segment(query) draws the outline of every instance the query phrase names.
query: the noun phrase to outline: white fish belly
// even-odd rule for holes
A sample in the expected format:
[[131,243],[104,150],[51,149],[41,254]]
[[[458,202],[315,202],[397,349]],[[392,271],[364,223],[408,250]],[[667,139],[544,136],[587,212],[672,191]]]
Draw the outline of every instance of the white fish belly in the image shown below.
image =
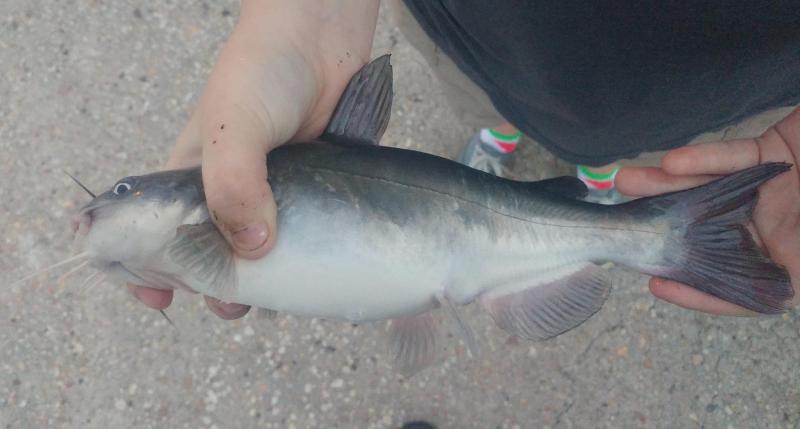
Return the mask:
[[391,223],[376,221],[358,222],[342,217],[330,216],[322,218],[307,213],[303,215],[288,214],[280,224],[276,245],[266,257],[256,261],[237,259],[238,289],[236,299],[241,303],[302,315],[359,322],[387,319],[421,312],[433,307],[436,296],[444,287],[449,261],[449,253],[436,248],[436,241],[422,236],[420,230],[400,227]]

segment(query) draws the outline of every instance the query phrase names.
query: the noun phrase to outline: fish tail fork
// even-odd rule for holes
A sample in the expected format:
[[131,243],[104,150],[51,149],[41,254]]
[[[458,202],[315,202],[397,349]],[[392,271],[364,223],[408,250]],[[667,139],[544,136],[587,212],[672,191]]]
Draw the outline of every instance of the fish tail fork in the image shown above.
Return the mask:
[[635,213],[646,216],[665,217],[670,228],[661,260],[641,270],[652,275],[683,283],[708,294],[759,313],[773,314],[786,311],[794,293],[787,271],[764,255],[756,244],[746,226],[750,220],[757,200],[757,188],[766,181],[790,169],[791,165],[783,163],[769,163],[756,166],[730,175],[696,188],[633,201],[625,205]]

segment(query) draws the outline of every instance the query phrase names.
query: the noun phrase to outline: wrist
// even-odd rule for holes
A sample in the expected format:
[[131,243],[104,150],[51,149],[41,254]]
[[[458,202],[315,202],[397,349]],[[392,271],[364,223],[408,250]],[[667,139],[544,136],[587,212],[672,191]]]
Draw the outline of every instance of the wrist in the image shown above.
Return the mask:
[[237,26],[221,51],[208,80],[199,108],[202,117],[200,135],[215,136],[218,127],[225,121],[235,121],[248,128],[267,151],[290,140],[296,133],[315,104],[321,86],[313,65],[309,64],[305,55],[286,38],[270,34],[271,31],[254,31],[249,27]]
[[[303,73],[302,88],[294,88],[299,91],[309,91],[311,99],[297,100],[295,106],[305,106],[304,119],[297,129],[298,133],[288,137],[298,140],[314,138],[322,132],[345,87],[354,73],[369,61],[374,31],[377,20],[378,2],[374,0],[333,0],[322,2],[315,0],[294,0],[290,2],[266,0],[242,0],[241,11],[235,32],[237,38],[241,38],[257,56],[270,49],[282,51],[281,57],[292,63],[295,73]],[[301,82],[294,75],[286,75],[286,82]]]

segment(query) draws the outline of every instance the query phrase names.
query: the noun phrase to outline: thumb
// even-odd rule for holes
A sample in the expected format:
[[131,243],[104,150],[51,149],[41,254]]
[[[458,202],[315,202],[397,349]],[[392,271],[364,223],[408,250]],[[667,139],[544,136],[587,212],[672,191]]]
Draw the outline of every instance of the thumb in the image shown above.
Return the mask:
[[264,256],[274,244],[276,233],[276,207],[271,189],[267,181],[265,133],[251,123],[240,121],[221,121],[211,124],[214,128],[203,134],[208,136],[203,144],[202,170],[209,215],[240,256],[252,259]]

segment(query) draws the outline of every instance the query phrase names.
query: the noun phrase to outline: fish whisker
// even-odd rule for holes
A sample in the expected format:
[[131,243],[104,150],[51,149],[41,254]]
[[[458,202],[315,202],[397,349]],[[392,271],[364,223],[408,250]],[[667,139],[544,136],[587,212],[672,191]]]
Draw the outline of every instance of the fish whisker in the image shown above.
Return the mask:
[[68,176],[86,192],[93,198],[96,198],[96,194],[91,191],[75,177],[65,170],[61,170]]
[[85,261],[74,267],[64,274],[59,277],[57,281],[57,285],[58,289],[57,293],[54,295],[59,296],[64,289],[67,279],[84,268],[88,265],[90,261]]
[[87,289],[87,287],[94,279],[102,273],[100,271],[96,271],[87,277],[84,281],[79,288],[82,291],[86,289]]
[[90,261],[85,261],[74,267],[62,275],[58,278],[57,282],[59,285],[63,285],[69,277],[76,273],[88,265]]
[[87,286],[82,287],[79,293],[81,296],[85,296],[89,294],[92,290],[101,284],[106,281],[107,278],[105,274],[99,272],[94,274],[101,274],[98,278],[90,284],[85,285]]
[[162,309],[158,310],[160,313],[173,328],[177,329],[177,327],[173,322],[167,315],[165,311]]
[[73,262],[90,257],[89,252],[83,252],[78,254],[56,263],[52,265],[25,276],[10,284],[13,286],[31,279],[37,276]]

